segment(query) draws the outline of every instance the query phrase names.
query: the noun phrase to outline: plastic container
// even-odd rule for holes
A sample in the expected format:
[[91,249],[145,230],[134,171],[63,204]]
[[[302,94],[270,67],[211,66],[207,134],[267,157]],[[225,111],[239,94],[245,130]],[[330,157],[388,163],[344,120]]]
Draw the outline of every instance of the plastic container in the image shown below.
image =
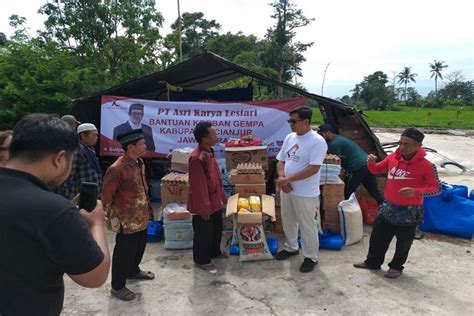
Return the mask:
[[158,242],[162,240],[163,234],[163,230],[162,223],[159,221],[149,221],[147,229],[147,242]]

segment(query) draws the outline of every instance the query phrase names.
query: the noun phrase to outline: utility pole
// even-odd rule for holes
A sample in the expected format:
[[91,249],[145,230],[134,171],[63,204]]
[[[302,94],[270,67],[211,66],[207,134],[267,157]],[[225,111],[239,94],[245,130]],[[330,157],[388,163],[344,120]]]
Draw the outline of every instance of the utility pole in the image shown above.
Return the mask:
[[181,1],[177,0],[178,14],[178,23],[179,41],[179,48],[180,58],[180,62],[183,62],[182,47],[182,36],[181,31],[182,33],[181,27],[181,23],[180,6],[180,2]]
[[323,96],[324,86],[325,81],[326,73],[330,64],[332,63],[330,62],[329,62],[326,67],[323,75],[323,79],[321,89],[321,96]]

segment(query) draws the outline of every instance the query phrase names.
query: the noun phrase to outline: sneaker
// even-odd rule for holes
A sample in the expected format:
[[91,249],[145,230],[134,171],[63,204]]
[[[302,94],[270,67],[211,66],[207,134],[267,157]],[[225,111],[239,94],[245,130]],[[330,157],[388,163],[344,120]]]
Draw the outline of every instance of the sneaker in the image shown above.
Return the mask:
[[312,260],[308,258],[305,258],[300,268],[300,272],[307,273],[313,271],[315,266],[316,266],[318,262],[317,261],[315,262]]
[[275,255],[276,260],[285,260],[292,256],[298,255],[299,254],[299,250],[298,250],[294,252],[290,252],[285,250],[281,250],[283,251],[278,252],[276,256]]

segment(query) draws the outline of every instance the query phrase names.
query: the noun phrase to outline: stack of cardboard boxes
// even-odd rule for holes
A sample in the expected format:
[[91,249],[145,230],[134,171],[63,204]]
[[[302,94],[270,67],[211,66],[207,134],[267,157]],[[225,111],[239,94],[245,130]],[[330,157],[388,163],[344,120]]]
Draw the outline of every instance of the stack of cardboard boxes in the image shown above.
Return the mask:
[[[330,229],[334,233],[339,233],[340,229],[338,207],[339,203],[344,200],[344,182],[339,179],[339,181],[335,183],[328,183],[321,185],[321,206],[320,210],[322,221],[323,229]],[[335,159],[334,155],[328,155],[323,163],[332,164],[340,164],[340,159]]]
[[261,164],[257,163],[238,163],[235,169],[231,169],[231,173],[230,175],[232,184],[234,185],[234,193],[245,194],[265,194],[266,192],[265,174]]

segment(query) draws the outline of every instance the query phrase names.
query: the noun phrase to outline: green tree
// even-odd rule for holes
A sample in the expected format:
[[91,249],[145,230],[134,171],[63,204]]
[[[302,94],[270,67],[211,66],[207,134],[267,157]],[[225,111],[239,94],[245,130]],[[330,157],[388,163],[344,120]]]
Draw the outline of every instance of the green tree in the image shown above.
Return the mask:
[[430,68],[430,72],[432,73],[430,77],[430,79],[434,77],[435,83],[435,97],[437,97],[437,81],[439,77],[442,81],[443,78],[441,73],[443,69],[448,67],[448,65],[443,64],[445,63],[444,61],[440,61],[434,60],[433,64],[429,64]]
[[23,115],[33,112],[42,112],[63,114],[67,112],[71,99],[105,87],[102,77],[91,67],[81,67],[78,58],[54,42],[45,43],[38,39],[31,39],[22,31],[21,27],[0,51],[0,105],[0,129],[11,128]]
[[406,98],[405,102],[408,106],[413,107],[418,107],[419,105],[419,101],[420,101],[422,97],[421,96],[416,90],[415,88],[411,87],[410,86],[406,92]]
[[[181,17],[181,31],[183,59],[188,59],[196,55],[203,53],[204,48],[208,40],[218,35],[218,31],[221,26],[214,20],[208,20],[204,18],[204,14],[201,12],[195,12],[191,13],[183,13]],[[165,47],[173,52],[176,60],[179,60],[179,20],[177,19],[171,26],[172,32],[165,37]]]
[[393,92],[391,88],[387,86],[388,78],[386,74],[381,71],[377,71],[370,75],[365,77],[361,83],[357,84],[353,90],[350,90],[353,92],[352,99],[356,101],[356,103],[361,102],[365,106],[370,109],[378,109],[382,110],[386,109],[389,105],[393,103],[394,99]]
[[[456,71],[446,75],[447,83],[443,88],[438,91],[438,94],[441,99],[445,101],[452,100],[459,100],[461,104],[466,105],[474,105],[474,81],[466,81],[464,77],[460,71]],[[453,101],[449,102],[453,104]]]
[[161,37],[159,31],[163,20],[162,16],[155,8],[155,0],[123,0],[109,1],[83,0],[81,1],[57,1],[49,2],[41,7],[39,12],[47,16],[44,26],[45,30],[39,34],[45,42],[55,42],[79,57],[84,67],[92,66],[103,73],[106,79],[116,83],[142,76],[160,68]]
[[[315,19],[308,18],[303,14],[302,10],[298,8],[288,0],[277,0],[269,5],[273,6],[274,13],[272,16],[276,21],[275,25],[269,28],[266,35],[266,39],[269,44],[264,46],[266,48],[261,57],[265,68],[271,68],[275,70],[277,75],[276,79],[281,82],[289,83],[292,79],[302,75],[300,65],[306,60],[303,53],[314,44],[313,42],[307,43],[303,43],[295,40],[296,30],[310,24]],[[282,97],[282,90],[280,87],[278,91],[278,96]]]
[[398,79],[398,84],[404,84],[404,98],[406,102],[407,100],[407,85],[411,82],[416,82],[415,78],[417,75],[416,73],[412,73],[411,71],[411,67],[404,67],[403,71],[400,72],[397,77],[399,80]]

